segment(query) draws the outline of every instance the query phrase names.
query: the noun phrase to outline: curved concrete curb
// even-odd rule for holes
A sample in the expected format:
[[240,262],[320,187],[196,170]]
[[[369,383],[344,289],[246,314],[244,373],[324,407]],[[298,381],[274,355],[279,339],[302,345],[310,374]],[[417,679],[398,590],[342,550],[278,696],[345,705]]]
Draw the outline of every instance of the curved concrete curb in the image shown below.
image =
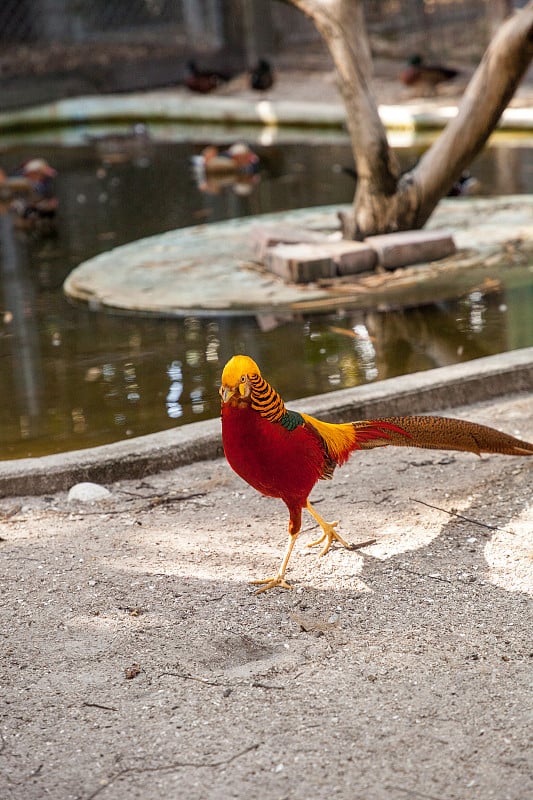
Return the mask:
[[[93,257],[74,268],[65,280],[64,291],[70,297],[89,304],[91,308],[178,316],[190,313],[218,315],[251,315],[275,310],[284,312],[323,311],[336,305],[353,308],[368,308],[382,304],[403,305],[452,299],[469,291],[488,277],[506,284],[515,268],[505,261],[504,242],[516,239],[524,251],[531,251],[533,244],[533,195],[520,195],[495,198],[446,198],[439,204],[427,226],[428,231],[448,229],[462,254],[393,271],[387,279],[373,274],[353,276],[353,284],[295,284],[287,283],[255,263],[254,232],[264,226],[287,224],[328,235],[338,233],[338,211],[350,207],[337,205],[278,212],[177,229],[122,245]],[[500,255],[506,266],[499,270],[494,260]]]
[[[147,120],[165,122],[200,123],[243,125],[314,127],[344,127],[346,116],[342,102],[313,102],[302,100],[274,100],[210,95],[203,97],[192,96],[176,90],[118,95],[91,96],[63,99],[56,102],[0,114],[0,131],[58,125]],[[457,114],[457,105],[444,106],[434,102],[421,102],[413,105],[379,105],[379,112],[384,125],[390,129],[417,131],[441,129]],[[533,126],[533,109],[526,107],[509,107],[503,113],[497,128],[507,130],[531,130]]]
[[166,92],[134,93],[126,95],[112,95],[71,98],[40,106],[0,114],[0,130],[9,130],[31,126],[78,124],[102,122],[137,121],[141,117],[146,120],[166,122],[254,125],[329,126],[338,127],[344,125],[345,115],[343,106],[335,103],[321,103],[257,100],[252,101],[236,97],[219,97],[211,95],[202,97],[180,94],[178,89],[176,93]]
[[[412,414],[438,410],[521,392],[533,390],[533,347],[473,361],[390,379],[377,383],[295,401],[292,406],[324,419],[335,422],[399,414]],[[24,459],[0,463],[0,496],[43,494],[66,490],[76,482],[89,480],[105,483],[121,479],[136,478],[159,471],[171,469],[197,461],[216,458],[223,454],[218,419],[190,424],[176,429],[104,446],[34,459]]]

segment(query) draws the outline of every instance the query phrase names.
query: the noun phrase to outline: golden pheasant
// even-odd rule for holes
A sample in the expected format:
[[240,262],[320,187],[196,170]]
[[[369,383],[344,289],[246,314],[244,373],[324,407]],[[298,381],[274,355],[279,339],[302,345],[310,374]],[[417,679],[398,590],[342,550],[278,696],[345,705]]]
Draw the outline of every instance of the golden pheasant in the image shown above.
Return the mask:
[[344,464],[353,451],[389,445],[451,450],[533,456],[533,445],[486,426],[457,419],[431,416],[393,417],[336,424],[321,421],[306,414],[286,409],[283,400],[262,376],[256,363],[249,356],[237,355],[228,361],[223,371],[220,390],[223,446],[227,460],[236,473],[262,494],[282,499],[289,509],[289,542],[278,572],[275,576],[251,582],[262,586],[259,593],[277,586],[288,589],[293,588],[285,579],[286,568],[301,528],[302,509],[307,509],[324,531],[319,539],[308,546],[325,543],[319,555],[327,553],[334,539],[347,548],[353,548],[334,530],[339,522],[325,522],[309,502],[309,496],[318,479],[331,479],[336,466]]

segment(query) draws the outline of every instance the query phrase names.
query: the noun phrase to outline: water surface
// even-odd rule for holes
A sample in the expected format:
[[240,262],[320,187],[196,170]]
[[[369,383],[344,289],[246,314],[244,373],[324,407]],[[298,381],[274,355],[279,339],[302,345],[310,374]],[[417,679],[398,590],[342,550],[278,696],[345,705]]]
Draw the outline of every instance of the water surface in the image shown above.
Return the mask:
[[[30,232],[14,232],[12,239],[16,269],[9,267],[4,230],[0,283],[0,384],[5,404],[0,418],[0,458],[33,456],[105,443],[219,415],[218,381],[224,361],[235,352],[250,353],[287,400],[533,345],[533,276],[527,265],[518,283],[502,291],[475,290],[453,302],[410,308],[348,312],[285,319],[272,317],[159,319],[97,312],[68,302],[62,291],[63,281],[72,268],[89,257],[120,244],[177,227],[299,207],[350,202],[355,183],[340,167],[351,165],[350,150],[345,136],[258,146],[263,166],[259,182],[252,187],[216,186],[203,193],[197,186],[190,171],[190,157],[210,140],[174,141],[155,128],[148,142],[137,143],[122,153],[113,152],[113,141],[88,141],[85,131],[76,131],[67,144],[0,142],[0,165],[9,172],[29,157],[43,156],[58,169],[57,189],[60,205],[56,236],[43,238]],[[484,195],[533,191],[533,153],[526,139],[487,149],[472,167]],[[423,146],[397,149],[402,165],[407,167],[419,157]],[[226,145],[237,139],[227,134]]]

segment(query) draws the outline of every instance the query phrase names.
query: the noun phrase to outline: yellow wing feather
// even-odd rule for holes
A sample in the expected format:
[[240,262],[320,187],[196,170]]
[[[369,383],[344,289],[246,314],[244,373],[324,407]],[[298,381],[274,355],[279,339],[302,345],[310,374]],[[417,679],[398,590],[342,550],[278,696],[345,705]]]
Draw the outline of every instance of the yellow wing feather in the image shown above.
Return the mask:
[[305,422],[315,429],[323,441],[329,456],[338,464],[344,463],[350,454],[356,447],[357,436],[356,431],[352,423],[337,424],[324,422],[304,413],[300,412]]
[[324,422],[302,412],[303,419],[316,430],[323,442],[329,457],[337,464],[343,464],[354,450],[391,445],[399,445],[410,446],[415,445],[411,431],[399,426],[403,418],[396,418],[369,420],[337,424]]

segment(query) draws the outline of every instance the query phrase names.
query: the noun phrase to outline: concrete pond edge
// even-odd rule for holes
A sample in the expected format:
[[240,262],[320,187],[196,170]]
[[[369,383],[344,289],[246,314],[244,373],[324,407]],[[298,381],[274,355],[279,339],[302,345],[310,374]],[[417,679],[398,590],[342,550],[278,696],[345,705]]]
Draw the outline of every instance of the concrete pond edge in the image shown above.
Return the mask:
[[[533,388],[533,346],[471,361],[402,376],[291,402],[291,406],[328,421],[336,422],[385,416],[433,412],[524,392],[531,392]],[[65,491],[78,482],[91,481],[105,484],[119,480],[139,478],[199,461],[215,459],[223,455],[219,419],[186,424],[174,429],[97,447],[41,457],[0,462],[0,497],[38,495]]]
[[[211,95],[199,97],[178,91],[153,90],[146,92],[65,98],[28,108],[14,109],[0,113],[0,133],[22,129],[103,123],[122,123],[139,120],[139,116],[151,122],[176,122],[194,124],[252,125],[272,127],[289,126],[305,128],[316,127],[345,128],[346,115],[342,101],[328,102],[285,99],[261,99]],[[454,100],[446,106],[433,101],[421,100],[413,104],[379,104],[379,113],[385,127],[390,130],[427,131],[442,129],[457,113],[457,104]],[[530,107],[517,106],[505,108],[496,129],[510,131],[530,131],[533,127],[533,113]]]
[[[270,213],[175,229],[121,245],[92,257],[75,267],[66,278],[63,286],[65,294],[74,301],[87,303],[92,310],[177,316],[194,313],[209,316],[230,315],[249,316],[276,311],[287,313],[327,312],[333,307],[367,308],[385,304],[412,305],[451,299],[475,288],[487,277],[498,281],[509,278],[509,273],[517,267],[525,268],[533,246],[533,195],[508,195],[497,198],[447,198],[441,201],[424,230],[430,235],[445,230],[452,235],[458,253],[446,258],[399,268],[382,275],[373,272],[357,274],[350,283],[330,281],[325,287],[320,282],[299,284],[287,282],[258,265],[253,232],[274,225],[288,225],[327,235],[338,234],[338,212],[350,207],[343,205],[318,206]],[[510,257],[507,248],[508,241],[520,251]],[[497,267],[500,260],[505,266],[503,272]]]

